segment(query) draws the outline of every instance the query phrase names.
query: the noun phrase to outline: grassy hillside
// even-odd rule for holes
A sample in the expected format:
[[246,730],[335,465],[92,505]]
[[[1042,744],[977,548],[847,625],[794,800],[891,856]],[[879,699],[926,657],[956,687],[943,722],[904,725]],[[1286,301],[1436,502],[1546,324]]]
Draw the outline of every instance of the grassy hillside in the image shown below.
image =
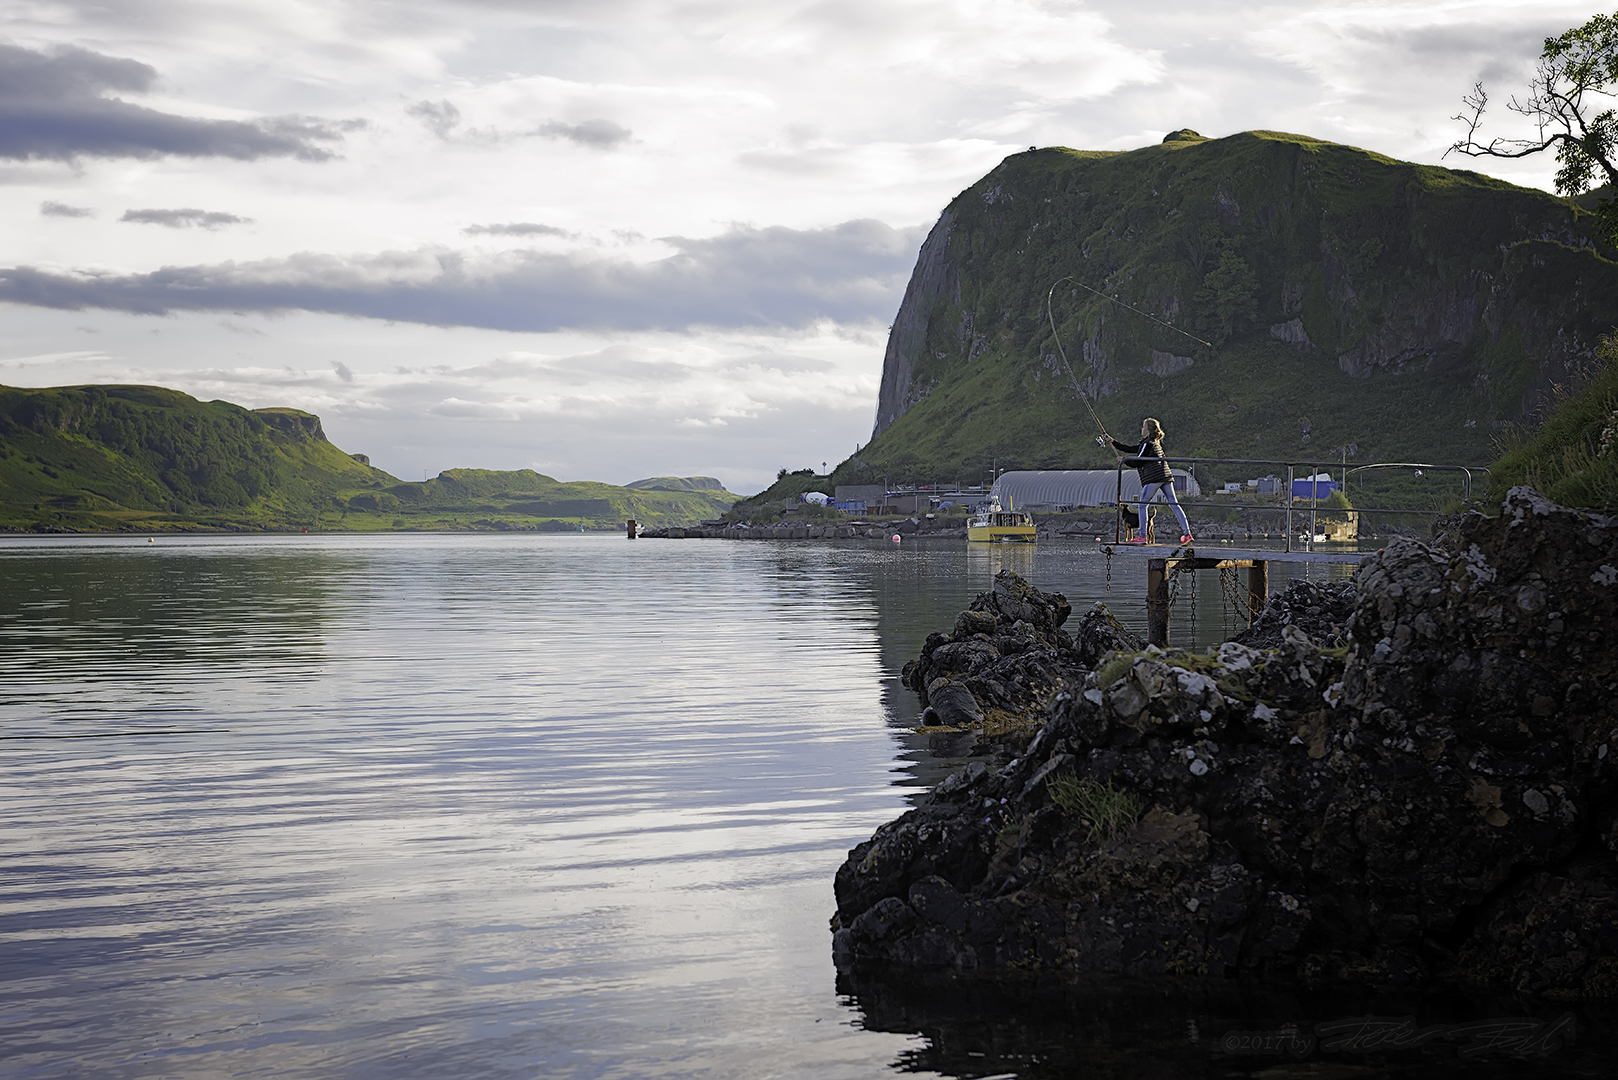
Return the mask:
[[740,499],[730,509],[726,516],[728,520],[743,521],[777,516],[781,510],[789,508],[807,517],[835,517],[837,512],[829,510],[822,512],[812,504],[804,504],[799,500],[801,495],[817,491],[829,495],[834,493],[830,475],[816,475],[811,468],[789,472],[783,469],[770,487],[752,496]]
[[[954,200],[927,241],[890,339],[874,440],[836,470],[832,482],[976,480],[999,468],[1095,468],[1112,462],[1062,362],[1044,309],[1048,290],[1065,276],[1129,303],[1145,316],[1065,282],[1054,294],[1061,343],[1112,435],[1129,437],[1147,414],[1164,422],[1170,454],[1358,463],[1395,460],[1477,464],[1493,460],[1498,433],[1533,413],[1553,385],[1588,378],[1595,340],[1618,323],[1618,264],[1591,240],[1592,214],[1567,200],[1472,173],[1400,162],[1361,150],[1283,133],[1251,132],[1215,141],[1181,132],[1158,146],[1113,155],[1052,148],[1013,156]],[[1419,502],[1453,498],[1450,487],[1392,478],[1374,481]],[[1259,472],[1235,465],[1208,479],[1244,479]]]
[[451,528],[486,523],[484,527],[533,527],[548,531],[565,528],[618,529],[631,517],[647,525],[684,525],[718,518],[738,497],[721,489],[677,490],[620,487],[596,482],[562,482],[530,470],[504,472],[452,468],[425,482],[395,482],[374,493],[360,493],[349,500],[349,514],[377,511],[393,517],[392,528]]
[[403,482],[330,444],[317,416],[286,408],[250,410],[223,401],[201,402],[177,391],[149,386],[83,386],[45,389],[0,388],[0,528],[12,531],[132,531],[206,529],[335,529],[478,528],[564,530],[619,527],[631,516],[651,524],[686,524],[718,517],[737,497],[721,490],[635,490],[591,482],[564,483],[531,471],[450,470],[425,483]]
[[1609,512],[1618,510],[1618,340],[1608,337],[1597,351],[1603,367],[1581,393],[1563,395],[1533,435],[1510,439],[1511,446],[1494,467],[1495,486],[1501,490],[1517,485],[1529,485],[1563,505],[1594,508]]
[[714,477],[677,477],[663,476],[633,481],[624,486],[631,489],[662,490],[669,491],[704,491],[725,492],[723,483]]

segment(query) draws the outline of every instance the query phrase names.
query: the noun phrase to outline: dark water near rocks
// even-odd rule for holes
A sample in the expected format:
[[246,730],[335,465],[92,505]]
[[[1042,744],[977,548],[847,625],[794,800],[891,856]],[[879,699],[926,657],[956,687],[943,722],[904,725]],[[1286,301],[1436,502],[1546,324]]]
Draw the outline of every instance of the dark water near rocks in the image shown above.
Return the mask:
[[[1329,1019],[1335,1007],[1377,1012],[1378,1002],[1303,1002],[1277,988],[1148,986],[1031,995],[906,981],[838,983],[830,962],[831,877],[846,853],[944,768],[909,729],[917,711],[896,670],[1005,565],[1081,605],[1106,596],[1126,623],[1143,626],[1141,570],[1108,569],[1091,544],[969,550],[960,541],[912,545],[627,541],[615,537],[381,536],[0,541],[0,1072],[9,1077],[867,1077],[895,1070],[947,1076],[1246,1075],[1293,1058],[1216,1056],[1226,1031]],[[1405,1005],[1424,1025],[1498,1014],[1505,1005],[1429,998]],[[1201,575],[1196,641],[1224,638],[1217,574]],[[1388,1058],[1308,1058],[1433,1070],[1426,1049]],[[1586,1054],[1565,1049],[1533,1066],[1580,1074]]]

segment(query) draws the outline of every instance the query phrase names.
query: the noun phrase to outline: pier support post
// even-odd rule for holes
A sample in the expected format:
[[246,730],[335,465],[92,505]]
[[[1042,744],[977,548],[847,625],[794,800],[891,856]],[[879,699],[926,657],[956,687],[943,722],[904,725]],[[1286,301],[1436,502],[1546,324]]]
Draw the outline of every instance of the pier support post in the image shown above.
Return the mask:
[[636,519],[628,519],[626,522],[626,534],[628,539],[636,539],[638,536],[638,523]]
[[1169,644],[1169,575],[1167,571],[1168,559],[1154,558],[1148,560],[1147,593],[1147,605],[1148,643],[1166,649]]
[[1268,594],[1268,583],[1267,560],[1254,560],[1248,568],[1248,593],[1249,623],[1257,619],[1267,602]]

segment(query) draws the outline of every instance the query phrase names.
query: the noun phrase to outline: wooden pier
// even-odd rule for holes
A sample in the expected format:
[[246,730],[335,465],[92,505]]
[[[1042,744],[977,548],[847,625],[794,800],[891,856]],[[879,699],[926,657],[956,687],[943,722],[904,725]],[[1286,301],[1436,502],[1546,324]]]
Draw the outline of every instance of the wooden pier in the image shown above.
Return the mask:
[[1170,638],[1170,582],[1175,573],[1185,570],[1220,569],[1247,569],[1247,599],[1249,620],[1256,618],[1268,600],[1268,567],[1271,562],[1288,563],[1357,564],[1370,556],[1371,552],[1342,552],[1218,549],[1218,554],[1199,555],[1193,547],[1179,548],[1168,545],[1110,545],[1103,551],[1112,556],[1142,555],[1147,561],[1147,597],[1148,643],[1166,648]]

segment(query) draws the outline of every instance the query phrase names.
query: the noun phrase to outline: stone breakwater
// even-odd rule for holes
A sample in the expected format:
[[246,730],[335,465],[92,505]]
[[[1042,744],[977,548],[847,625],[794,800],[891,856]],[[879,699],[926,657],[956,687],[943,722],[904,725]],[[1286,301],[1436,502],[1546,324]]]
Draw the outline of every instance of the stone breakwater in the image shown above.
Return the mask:
[[[1228,642],[1210,653],[1119,650],[1067,672],[1036,735],[1007,763],[974,760],[852,852],[837,874],[833,950],[840,969],[898,965],[966,970],[1037,969],[1078,974],[1278,975],[1399,985],[1445,980],[1566,998],[1618,996],[1618,519],[1557,506],[1520,487],[1511,491],[1498,518],[1473,514],[1447,528],[1444,547],[1401,540],[1362,565],[1339,648],[1284,622],[1273,649]],[[932,666],[961,682],[945,642],[930,642]],[[948,643],[966,645],[988,625],[968,618]],[[966,675],[995,667],[985,650]]]
[[640,538],[669,539],[714,538],[748,540],[861,539],[890,540],[892,535],[911,536],[919,534],[965,537],[965,527],[922,527],[914,519],[881,525],[861,525],[790,523],[763,524],[707,525],[642,529]]
[[[754,524],[709,524],[681,527],[658,527],[640,530],[640,537],[678,539],[703,538],[783,540],[825,539],[866,539],[889,540],[892,535],[966,538],[967,530],[963,519],[931,519],[914,517],[883,522],[821,522],[786,521]],[[1036,516],[1037,538],[1048,540],[1060,535],[1111,540],[1114,534],[1113,517],[1109,514],[1104,517]],[[1197,535],[1215,539],[1236,539],[1254,535],[1210,522],[1197,522]]]
[[[967,530],[961,519],[910,518],[880,523],[856,523],[787,521],[753,524],[708,524],[688,526],[644,528],[638,535],[643,538],[664,539],[712,538],[770,540],[890,539],[892,535],[966,538]],[[1112,543],[1115,533],[1115,519],[1112,515],[1036,514],[1037,539],[1044,540],[1064,537]],[[1193,531],[1202,542],[1221,540],[1236,542],[1284,537],[1283,518],[1278,512],[1269,511],[1269,520],[1239,524],[1192,518]],[[1383,528],[1384,535],[1399,535],[1400,529],[1391,526]],[[1307,511],[1298,520],[1298,529],[1307,524]],[[1126,521],[1134,522],[1133,509],[1126,514]]]

